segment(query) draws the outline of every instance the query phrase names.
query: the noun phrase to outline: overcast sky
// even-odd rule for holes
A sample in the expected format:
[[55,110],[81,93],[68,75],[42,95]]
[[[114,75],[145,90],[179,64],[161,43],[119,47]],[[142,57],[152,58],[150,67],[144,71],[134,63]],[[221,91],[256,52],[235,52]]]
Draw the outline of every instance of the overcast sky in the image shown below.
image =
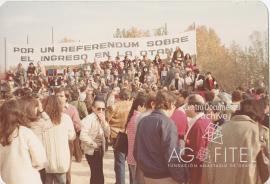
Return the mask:
[[[156,28],[167,23],[168,31],[169,34],[176,34],[184,31],[186,27],[194,22],[198,25],[205,25],[214,29],[224,44],[228,47],[233,40],[238,43],[243,47],[249,45],[249,35],[255,30],[262,31],[266,31],[268,27],[268,18],[267,9],[262,2],[254,1],[247,1],[243,2],[237,1],[230,1],[216,2],[212,1],[200,2],[192,2],[188,1],[178,2],[101,2],[56,2],[48,1],[44,2],[5,2],[0,8],[0,43],[6,36],[8,43],[26,44],[28,34],[29,44],[51,43],[51,28],[54,27],[54,38],[56,43],[65,37],[78,41],[88,42],[92,39],[111,39],[116,28],[129,28],[132,26],[151,31]],[[0,44],[0,67],[3,68],[3,61],[3,44]]]

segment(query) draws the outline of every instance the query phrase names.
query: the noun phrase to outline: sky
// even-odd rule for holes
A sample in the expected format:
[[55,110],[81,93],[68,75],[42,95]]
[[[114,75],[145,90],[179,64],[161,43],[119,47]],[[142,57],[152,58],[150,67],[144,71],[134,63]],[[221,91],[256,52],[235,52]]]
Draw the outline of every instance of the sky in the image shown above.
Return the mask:
[[[0,43],[6,38],[9,44],[26,44],[28,34],[28,40],[29,44],[42,44],[51,43],[51,32],[52,26],[54,31],[54,41],[58,42],[66,37],[78,41],[89,42],[94,39],[99,39],[103,40],[107,39],[111,39],[116,28],[129,28],[133,26],[150,31],[163,25],[167,24],[169,34],[175,34],[183,32],[188,26],[194,22],[198,25],[205,25],[214,29],[220,38],[222,43],[228,46],[234,41],[244,47],[249,45],[249,35],[254,31],[266,31],[268,28],[268,10],[264,3],[257,1],[187,1],[141,1],[137,2],[131,1],[56,1],[40,1],[32,2],[9,1],[2,4],[0,8]],[[0,69],[3,70],[4,57],[4,44],[0,44]]]

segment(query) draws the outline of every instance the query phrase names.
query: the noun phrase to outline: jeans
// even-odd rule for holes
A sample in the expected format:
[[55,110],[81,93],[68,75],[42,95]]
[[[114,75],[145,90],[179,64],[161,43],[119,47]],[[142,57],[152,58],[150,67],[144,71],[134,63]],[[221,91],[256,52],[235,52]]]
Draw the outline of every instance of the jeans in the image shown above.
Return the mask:
[[114,150],[114,169],[116,177],[116,184],[125,184],[125,163],[126,155],[124,153],[120,152]]
[[46,176],[46,184],[66,184],[66,173],[47,173]]
[[94,151],[94,154],[92,155],[88,155],[86,154],[85,156],[90,167],[91,173],[90,184],[104,184],[103,164],[103,153],[102,149],[99,151]]
[[139,183],[136,179],[136,165],[129,165],[131,164],[128,165],[129,169],[129,174],[130,180],[130,184],[139,184]]
[[66,182],[67,184],[71,184],[71,170],[72,158],[73,148],[74,150],[73,146],[74,148],[73,143],[73,141],[69,141],[70,156],[70,165],[68,170],[66,174]]

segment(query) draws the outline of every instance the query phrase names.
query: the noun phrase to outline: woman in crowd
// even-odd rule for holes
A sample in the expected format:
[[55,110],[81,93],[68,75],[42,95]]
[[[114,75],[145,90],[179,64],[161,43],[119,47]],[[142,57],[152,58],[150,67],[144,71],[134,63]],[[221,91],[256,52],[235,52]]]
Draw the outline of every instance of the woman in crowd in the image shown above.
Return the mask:
[[[41,179],[38,170],[44,168],[47,161],[45,151],[42,144],[34,133],[30,129],[25,126],[26,124],[23,117],[24,115],[21,110],[19,102],[15,100],[9,100],[2,105],[0,109],[0,170],[0,174],[4,182],[8,184],[30,184],[28,183],[42,184]],[[34,109],[37,111],[38,107]]]
[[[44,142],[42,134],[47,130],[52,127],[52,123],[49,117],[46,112],[43,111],[43,108],[41,103],[39,99],[29,96],[25,96],[18,100],[19,101],[21,106],[20,108],[21,110],[24,114],[24,123],[25,121],[29,127],[30,125],[30,127],[33,132],[39,139],[43,144]],[[40,174],[42,181],[43,184],[45,184],[46,175],[45,170],[46,169],[42,169],[41,171],[40,169]]]
[[60,100],[57,96],[53,95],[48,97],[47,101],[44,107],[44,111],[48,114],[53,124],[53,127],[47,130],[43,134],[44,140],[44,144],[48,158],[49,164],[46,168],[46,184],[66,184],[66,172],[68,171],[70,164],[70,160],[69,141],[74,139],[76,134],[73,125],[71,118],[67,115],[63,113],[64,104]]
[[136,162],[133,155],[134,145],[135,138],[136,132],[136,126],[137,119],[140,113],[145,111],[146,95],[143,93],[139,93],[133,102],[133,103],[129,112],[126,128],[127,128],[128,142],[128,149],[127,162],[129,167],[130,179],[130,184],[138,184],[138,182],[135,177],[136,175]]

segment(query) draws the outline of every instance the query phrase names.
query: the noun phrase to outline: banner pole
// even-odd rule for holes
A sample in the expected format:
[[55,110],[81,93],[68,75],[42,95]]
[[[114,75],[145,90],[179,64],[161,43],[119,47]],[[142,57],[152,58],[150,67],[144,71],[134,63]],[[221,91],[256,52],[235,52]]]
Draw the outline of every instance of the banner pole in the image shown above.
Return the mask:
[[4,54],[5,68],[5,74],[7,71],[7,60],[6,47],[6,40],[7,40],[5,36],[4,38]]
[[54,43],[54,31],[52,26],[51,31],[52,36],[51,34],[52,38],[52,43]]

